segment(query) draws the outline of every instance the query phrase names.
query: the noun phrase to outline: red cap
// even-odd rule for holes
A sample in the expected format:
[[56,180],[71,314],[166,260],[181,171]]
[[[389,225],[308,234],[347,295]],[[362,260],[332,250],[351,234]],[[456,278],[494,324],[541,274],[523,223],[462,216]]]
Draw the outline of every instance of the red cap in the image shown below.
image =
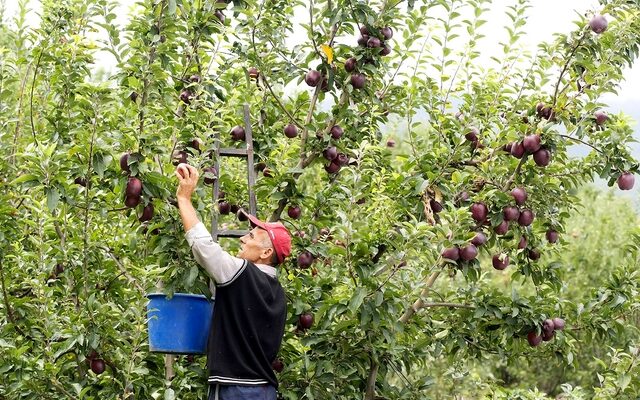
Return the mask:
[[291,235],[284,225],[280,222],[264,222],[252,215],[248,213],[243,209],[239,210],[250,220],[252,224],[265,230],[268,234],[278,259],[279,264],[283,263],[284,259],[291,254]]

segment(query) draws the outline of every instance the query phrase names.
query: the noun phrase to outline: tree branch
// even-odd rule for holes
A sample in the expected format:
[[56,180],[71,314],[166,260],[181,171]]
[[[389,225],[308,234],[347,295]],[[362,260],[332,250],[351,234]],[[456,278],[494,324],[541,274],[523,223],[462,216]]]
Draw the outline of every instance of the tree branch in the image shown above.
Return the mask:
[[557,82],[555,86],[554,94],[552,100],[552,108],[554,108],[556,104],[558,94],[559,86],[562,80],[564,74],[568,68],[572,58],[580,45],[586,36],[590,32],[585,29],[582,35],[577,42],[567,57],[564,65]]
[[514,172],[505,184],[502,191],[506,192],[514,181],[520,172],[522,166],[526,160],[528,156],[524,155],[520,160],[519,164]]
[[423,299],[428,295],[430,289],[433,285],[440,274],[442,270],[440,269],[433,271],[427,280],[426,286],[421,292],[419,298],[409,307],[407,309],[404,314],[400,317],[398,321],[403,323],[407,323],[410,318],[418,311],[423,308],[425,303]]
[[474,309],[477,307],[471,305],[455,303],[445,302],[425,302],[427,303],[423,303],[422,308],[435,307],[461,308]]
[[606,154],[601,150],[586,142],[582,140],[568,135],[562,134],[558,134],[558,136],[575,141],[585,145],[592,148],[593,149],[606,157]]
[[365,395],[364,400],[374,400],[375,392],[375,387],[376,379],[379,367],[379,363],[375,361],[373,357],[371,357],[370,362],[371,367],[367,381]]

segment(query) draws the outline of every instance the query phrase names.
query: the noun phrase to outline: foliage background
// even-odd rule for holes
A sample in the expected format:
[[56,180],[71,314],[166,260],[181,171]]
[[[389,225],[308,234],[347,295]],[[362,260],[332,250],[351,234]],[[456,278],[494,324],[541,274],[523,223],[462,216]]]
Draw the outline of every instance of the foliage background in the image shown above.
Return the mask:
[[[624,116],[612,116],[605,127],[596,127],[592,116],[603,94],[614,92],[624,69],[637,58],[640,14],[637,1],[601,1],[602,12],[612,17],[607,33],[597,36],[586,27],[589,15],[578,18],[575,31],[543,44],[535,55],[517,52],[529,2],[513,1],[509,38],[494,66],[478,65],[475,41],[481,36],[489,1],[337,2],[238,1],[233,4],[163,0],[141,2],[127,27],[116,26],[113,1],[42,1],[42,23],[36,29],[25,26],[25,2],[14,24],[2,24],[0,43],[0,280],[2,285],[0,309],[0,396],[7,398],[203,398],[204,359],[178,358],[173,380],[165,381],[163,356],[147,352],[145,294],[156,289],[208,293],[207,282],[190,255],[172,198],[175,188],[172,159],[175,150],[190,150],[190,164],[209,167],[217,134],[229,146],[228,130],[242,122],[241,104],[250,104],[257,156],[273,173],[259,176],[257,190],[262,218],[281,216],[295,233],[296,254],[308,250],[317,257],[312,269],[299,269],[293,257],[280,274],[290,300],[287,329],[281,355],[285,368],[279,376],[283,398],[497,398],[632,398],[638,395],[638,248],[637,215],[628,201],[581,186],[595,175],[614,182],[620,172],[639,168],[628,151],[633,132]],[[514,226],[503,237],[475,224],[466,205],[455,200],[462,189],[489,205],[493,227],[501,221],[500,210],[512,201],[506,190],[516,184],[526,186],[537,217],[531,228]],[[499,152],[503,144],[537,132],[554,155],[550,166],[541,170],[527,156],[521,161]],[[384,58],[355,44],[358,25],[394,27],[392,56]],[[466,244],[480,227],[491,236],[476,262],[444,263],[439,254],[444,247]],[[121,154],[131,151],[131,172],[144,182],[143,205],[129,210],[122,203],[127,177],[118,166]],[[547,317],[562,316],[569,326],[551,342],[530,349],[524,337]],[[240,163],[223,164],[219,180],[230,202],[247,205]],[[293,49],[284,46],[295,4],[311,8],[307,40]],[[321,152],[328,145],[337,145],[351,160],[336,176],[325,173]],[[96,51],[110,51],[118,61],[118,74],[98,77],[91,73]],[[367,76],[366,90],[354,90],[342,63],[355,54],[359,71]],[[310,67],[327,71],[329,90],[308,89],[301,80]],[[194,202],[205,222],[214,216],[210,187],[202,186]],[[536,264],[515,246],[523,234],[544,255]],[[407,122],[407,134],[379,129],[391,114]],[[96,376],[85,361],[92,350],[107,362],[107,371]],[[491,269],[491,255],[508,252],[512,263],[504,273]],[[314,312],[313,329],[302,333],[294,327],[301,312]],[[567,148],[580,141],[594,149],[585,158],[569,158]],[[472,125],[480,128],[482,148],[471,148],[463,135]],[[556,121],[536,116],[537,102],[553,105]],[[299,125],[300,137],[287,141],[281,131],[290,121]],[[152,203],[156,213],[149,223],[139,223],[142,206]],[[543,237],[550,227],[561,231],[561,243],[551,246]],[[301,220],[286,218],[286,207],[296,204],[304,209]],[[334,141],[327,133],[338,122],[346,132]],[[196,136],[204,143],[202,154],[187,147]],[[250,65],[263,73],[257,83],[246,74]],[[442,202],[445,211],[434,216],[430,200]],[[231,216],[220,216],[228,227],[242,226]],[[194,93],[188,105],[179,98],[184,89]],[[434,306],[409,308],[420,297]],[[332,43],[331,56],[317,47],[323,43]],[[214,12],[225,8],[224,26]],[[428,121],[415,121],[419,112],[428,114]],[[301,85],[292,95],[284,88]],[[390,135],[397,146],[385,146]],[[238,246],[225,242],[232,253]],[[104,40],[90,39],[97,32]]]

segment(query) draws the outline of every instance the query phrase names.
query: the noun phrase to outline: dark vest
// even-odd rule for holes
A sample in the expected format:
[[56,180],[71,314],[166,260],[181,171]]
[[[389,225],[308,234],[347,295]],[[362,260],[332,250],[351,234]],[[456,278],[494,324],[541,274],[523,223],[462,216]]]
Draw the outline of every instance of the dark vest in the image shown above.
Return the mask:
[[284,291],[278,280],[266,274],[251,262],[246,261],[236,277],[229,283],[216,286],[216,296],[211,331],[209,335],[207,360],[209,376],[208,383],[213,384],[249,386],[253,385],[270,384],[277,387],[278,383],[271,365],[278,353],[282,341],[286,316],[286,300]]

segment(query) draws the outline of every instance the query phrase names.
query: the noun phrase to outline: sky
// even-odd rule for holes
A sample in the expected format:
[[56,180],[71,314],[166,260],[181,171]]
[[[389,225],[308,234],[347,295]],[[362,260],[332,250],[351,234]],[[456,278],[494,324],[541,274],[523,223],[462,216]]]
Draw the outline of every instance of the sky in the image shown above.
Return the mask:
[[[545,41],[552,41],[554,33],[568,33],[576,27],[572,22],[578,17],[577,13],[589,16],[601,8],[596,0],[531,0],[525,30],[526,34],[521,40],[521,44],[531,52],[535,53],[538,44]],[[626,68],[624,82],[621,82],[618,94],[607,94],[599,100],[608,105],[606,109],[608,113],[613,114],[623,112],[632,118],[636,140],[640,141],[640,62],[636,62],[633,68]],[[506,38],[506,33],[503,27],[511,22],[504,13],[507,6],[514,4],[515,0],[493,0],[490,7],[490,11],[486,17],[489,22],[482,27],[482,31],[487,37],[478,42],[478,50],[487,60],[492,54],[499,55],[500,49],[497,44]],[[125,25],[134,0],[121,0],[121,5],[118,10],[116,23]],[[108,71],[115,67],[115,61],[112,56],[107,53],[98,53],[96,64]],[[17,10],[17,0],[0,0],[5,6],[5,21],[10,20]],[[36,10],[30,14],[29,22],[36,25],[39,20],[37,12],[40,8],[38,1],[31,1],[30,8]],[[633,191],[624,193],[638,199],[640,192],[640,177],[638,177],[638,183]],[[640,143],[631,144],[634,157],[640,160]],[[305,22],[308,17],[308,11],[301,9],[295,16]],[[573,153],[578,155],[587,153],[588,149],[584,146],[574,148]],[[292,42],[299,38],[305,38],[307,35],[293,35]],[[603,182],[597,182],[598,186],[603,186]],[[640,201],[635,204],[640,205]]]

